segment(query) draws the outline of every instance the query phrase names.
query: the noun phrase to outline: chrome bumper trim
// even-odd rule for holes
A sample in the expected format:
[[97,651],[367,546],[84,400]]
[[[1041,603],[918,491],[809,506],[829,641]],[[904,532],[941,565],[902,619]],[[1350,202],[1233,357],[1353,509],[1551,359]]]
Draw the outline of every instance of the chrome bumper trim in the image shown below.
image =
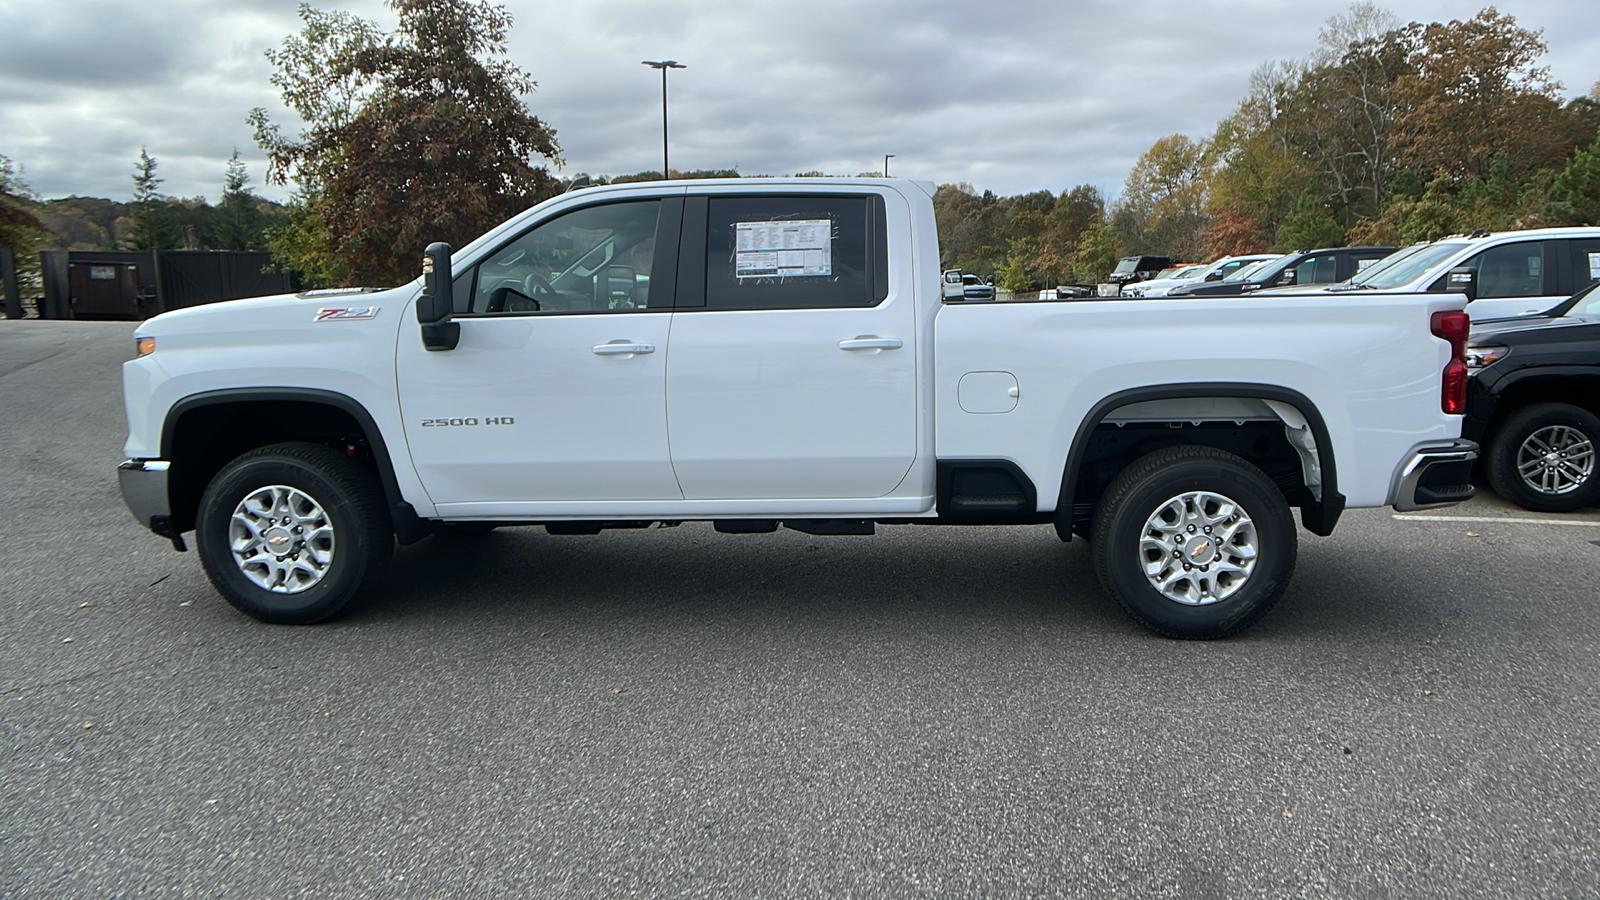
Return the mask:
[[1434,467],[1442,464],[1471,463],[1478,458],[1478,443],[1469,440],[1459,439],[1446,444],[1419,448],[1400,473],[1393,506],[1396,511],[1404,512],[1449,506],[1470,499],[1476,492],[1464,477],[1461,485],[1446,496],[1434,491],[1423,489],[1428,498],[1418,498],[1422,478]]
[[169,461],[156,459],[129,459],[118,465],[118,480],[123,499],[136,520],[145,527],[153,529],[153,522],[157,516],[164,518],[170,516],[170,504],[168,492],[168,481]]

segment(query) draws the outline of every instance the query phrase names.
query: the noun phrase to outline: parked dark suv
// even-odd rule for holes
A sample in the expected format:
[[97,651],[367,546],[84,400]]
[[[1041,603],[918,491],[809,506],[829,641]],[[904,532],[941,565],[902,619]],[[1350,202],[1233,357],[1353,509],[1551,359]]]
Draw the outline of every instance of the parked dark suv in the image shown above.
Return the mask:
[[1245,278],[1192,284],[1174,288],[1166,296],[1233,296],[1271,288],[1334,283],[1350,279],[1363,267],[1394,252],[1394,247],[1344,247],[1320,249],[1289,254],[1272,263],[1236,274],[1248,273]]
[[1134,282],[1153,279],[1163,270],[1173,266],[1172,258],[1161,256],[1129,256],[1121,259],[1109,276],[1110,282],[1120,285],[1125,285]]
[[1467,355],[1470,374],[1463,437],[1477,441],[1484,447],[1483,472],[1494,492],[1524,508],[1539,511],[1568,511],[1600,502],[1600,478],[1596,472],[1596,447],[1600,442],[1600,285],[1599,281],[1540,316],[1473,322]]

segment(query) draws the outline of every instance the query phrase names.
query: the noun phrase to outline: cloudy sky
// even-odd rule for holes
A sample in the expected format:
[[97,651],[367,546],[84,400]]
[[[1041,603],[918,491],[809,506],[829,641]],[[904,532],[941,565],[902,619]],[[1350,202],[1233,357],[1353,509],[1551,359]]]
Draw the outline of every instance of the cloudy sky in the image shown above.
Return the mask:
[[[1169,0],[884,0],[699,0],[506,0],[516,19],[510,39],[510,57],[540,83],[528,106],[556,129],[565,160],[559,174],[623,174],[660,167],[660,79],[639,61],[673,57],[689,66],[670,75],[671,159],[674,169],[735,168],[746,174],[879,171],[892,152],[891,174],[1012,194],[1091,183],[1113,197],[1136,159],[1164,134],[1208,135],[1244,94],[1250,73],[1265,61],[1307,57],[1326,18],[1349,10],[1349,0],[1214,0],[1204,3]],[[299,28],[294,0],[0,0],[0,150],[23,168],[26,182],[42,196],[88,195],[127,199],[140,146],[157,159],[167,194],[217,198],[229,153],[238,148],[262,194],[284,200],[288,190],[264,185],[265,163],[244,120],[251,107],[265,106],[288,133],[299,129],[267,80],[272,69],[262,53]],[[1584,94],[1600,77],[1600,30],[1592,27],[1592,0],[1502,0],[1496,5],[1526,28],[1544,28],[1550,70],[1569,97]],[[1399,0],[1381,5],[1408,22],[1467,19],[1487,3]],[[392,28],[396,19],[382,0],[320,0],[319,9],[346,9]]]

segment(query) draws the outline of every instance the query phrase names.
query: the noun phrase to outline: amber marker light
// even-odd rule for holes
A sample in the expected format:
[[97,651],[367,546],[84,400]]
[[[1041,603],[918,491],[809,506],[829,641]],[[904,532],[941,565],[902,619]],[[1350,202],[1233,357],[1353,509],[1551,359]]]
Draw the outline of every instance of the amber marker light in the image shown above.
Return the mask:
[[151,355],[155,351],[156,345],[156,339],[153,337],[136,337],[136,350],[138,359]]

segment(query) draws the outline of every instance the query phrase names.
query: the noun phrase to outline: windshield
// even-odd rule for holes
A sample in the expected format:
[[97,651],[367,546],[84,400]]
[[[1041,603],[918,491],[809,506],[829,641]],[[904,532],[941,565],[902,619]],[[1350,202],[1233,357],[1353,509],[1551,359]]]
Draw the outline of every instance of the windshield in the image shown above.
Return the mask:
[[1121,260],[1113,271],[1113,274],[1128,274],[1136,271],[1142,257],[1130,257]]
[[1470,245],[1463,242],[1438,242],[1430,244],[1416,245],[1401,251],[1357,274],[1349,282],[1381,290],[1398,288],[1411,283],[1427,273],[1440,262]]
[[1288,254],[1284,256],[1261,261],[1244,267],[1225,277],[1222,281],[1229,282],[1238,282],[1249,281],[1254,276],[1281,260],[1286,259],[1295,254]]
[[1570,315],[1587,316],[1593,316],[1600,315],[1600,281],[1596,281],[1566,300],[1549,310],[1545,315],[1555,317]]

